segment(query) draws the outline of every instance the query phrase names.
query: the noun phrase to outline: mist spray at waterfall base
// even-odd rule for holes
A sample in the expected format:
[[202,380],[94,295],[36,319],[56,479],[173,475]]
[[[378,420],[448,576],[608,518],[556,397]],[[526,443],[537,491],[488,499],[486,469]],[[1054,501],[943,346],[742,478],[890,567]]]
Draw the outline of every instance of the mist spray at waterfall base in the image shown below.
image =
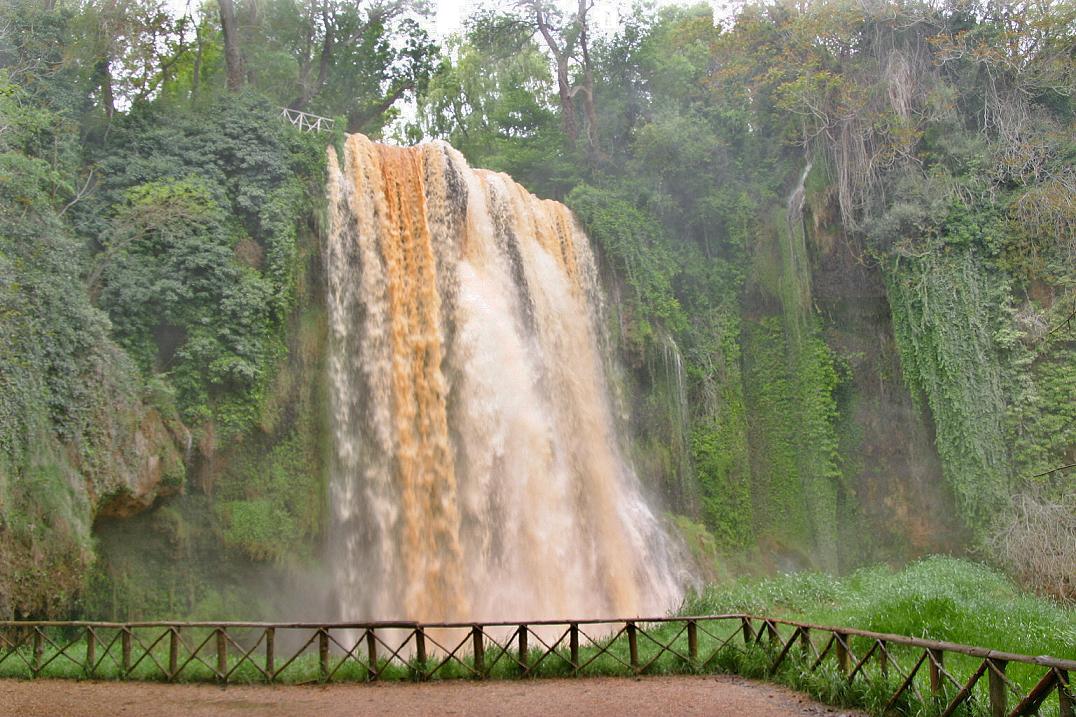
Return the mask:
[[326,251],[335,457],[330,489],[332,523],[329,542],[339,620],[495,621],[660,614],[677,606],[681,595],[681,554],[640,492],[639,482],[621,452],[599,349],[601,295],[594,258],[586,237],[564,205],[534,197],[505,175],[471,169],[457,151],[440,142],[406,149],[375,144],[360,135],[350,135],[342,159],[329,149],[329,226]]

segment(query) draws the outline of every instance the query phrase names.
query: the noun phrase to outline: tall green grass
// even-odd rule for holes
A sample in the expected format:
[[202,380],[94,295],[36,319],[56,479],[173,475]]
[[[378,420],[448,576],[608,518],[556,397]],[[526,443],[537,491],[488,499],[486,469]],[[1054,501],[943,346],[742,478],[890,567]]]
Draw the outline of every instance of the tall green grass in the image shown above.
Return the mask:
[[1029,655],[1047,655],[1076,660],[1076,609],[1021,591],[1008,577],[986,566],[957,558],[935,556],[915,562],[898,571],[882,566],[863,569],[843,578],[816,573],[800,573],[713,586],[686,601],[684,613],[699,614],[741,611],[756,614],[952,642]]
[[[817,573],[798,573],[712,586],[689,599],[683,609],[686,614],[737,612],[944,641],[1033,656],[1043,655],[1076,660],[1076,609],[1024,592],[1003,574],[982,564],[936,555],[896,570],[883,566],[868,567],[843,578]],[[876,673],[851,683],[829,661],[813,672],[803,660],[794,660],[770,677],[830,704],[862,708],[879,715],[900,680],[893,674],[886,680]],[[908,694],[901,700],[900,711],[908,715],[939,715],[946,702]],[[1007,677],[1027,692],[1042,676],[1044,668],[1011,662]],[[976,669],[982,660],[949,652],[945,666],[961,683]],[[986,714],[985,678],[976,687],[974,702],[962,707],[958,714]],[[759,657],[741,656],[732,671],[749,676],[767,677],[767,671],[752,667]],[[922,650],[889,647],[905,669],[910,668]],[[853,653],[861,656],[870,646],[869,641],[852,638]],[[928,696],[926,667],[918,673],[916,683],[921,693]],[[1056,709],[1056,696],[1048,699],[1049,709]],[[951,699],[956,689],[947,685],[945,691]]]

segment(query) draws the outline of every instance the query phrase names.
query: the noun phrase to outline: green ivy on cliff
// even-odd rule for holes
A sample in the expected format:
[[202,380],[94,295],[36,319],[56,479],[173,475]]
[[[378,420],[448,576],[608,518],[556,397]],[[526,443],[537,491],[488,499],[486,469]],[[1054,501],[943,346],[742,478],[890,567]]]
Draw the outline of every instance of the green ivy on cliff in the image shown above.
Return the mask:
[[655,324],[661,325],[668,331],[675,333],[685,331],[688,318],[673,291],[672,281],[679,269],[664,237],[661,225],[651,216],[628,202],[584,183],[572,190],[565,201],[581,221],[589,236],[595,242],[611,267],[627,288],[627,296],[623,307],[628,317],[621,340],[625,347],[640,353],[655,349],[657,340]]
[[110,313],[119,339],[147,373],[162,373],[177,389],[178,405],[186,422],[197,427],[211,421],[218,441],[251,428],[276,364],[285,353],[284,323],[294,304],[298,264],[297,229],[300,217],[310,212],[324,176],[322,141],[284,128],[267,102],[250,97],[214,106],[207,112],[165,113],[164,109],[147,109],[124,118],[98,152],[104,187],[80,214],[80,226],[102,249],[95,259],[102,307]]
[[84,571],[93,558],[90,531],[96,506],[131,492],[146,477],[145,452],[159,450],[160,470],[175,482],[182,482],[183,469],[158,418],[143,403],[141,380],[133,364],[111,340],[109,319],[92,304],[79,275],[86,255],[62,217],[77,196],[78,160],[77,130],[60,108],[15,83],[0,69],[0,219],[0,555],[0,615],[57,614],[64,610],[81,588]]

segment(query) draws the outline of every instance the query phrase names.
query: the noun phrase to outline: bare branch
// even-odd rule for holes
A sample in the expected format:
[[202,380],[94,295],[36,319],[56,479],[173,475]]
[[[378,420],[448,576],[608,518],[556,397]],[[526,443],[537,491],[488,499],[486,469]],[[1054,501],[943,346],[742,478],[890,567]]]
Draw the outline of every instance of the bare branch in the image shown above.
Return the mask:
[[58,214],[61,218],[69,209],[86,196],[91,193],[93,189],[97,189],[95,184],[93,188],[89,187],[94,175],[95,168],[91,167],[82,188],[77,191],[75,196],[68,202]]

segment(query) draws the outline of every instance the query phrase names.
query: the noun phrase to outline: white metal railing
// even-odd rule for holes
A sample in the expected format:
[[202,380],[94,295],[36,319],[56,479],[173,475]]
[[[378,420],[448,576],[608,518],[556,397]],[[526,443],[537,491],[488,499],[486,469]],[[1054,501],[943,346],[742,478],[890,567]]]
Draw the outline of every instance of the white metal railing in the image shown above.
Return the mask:
[[330,131],[334,128],[334,120],[332,119],[297,110],[291,109],[284,107],[279,116],[301,131],[309,131],[313,132]]

